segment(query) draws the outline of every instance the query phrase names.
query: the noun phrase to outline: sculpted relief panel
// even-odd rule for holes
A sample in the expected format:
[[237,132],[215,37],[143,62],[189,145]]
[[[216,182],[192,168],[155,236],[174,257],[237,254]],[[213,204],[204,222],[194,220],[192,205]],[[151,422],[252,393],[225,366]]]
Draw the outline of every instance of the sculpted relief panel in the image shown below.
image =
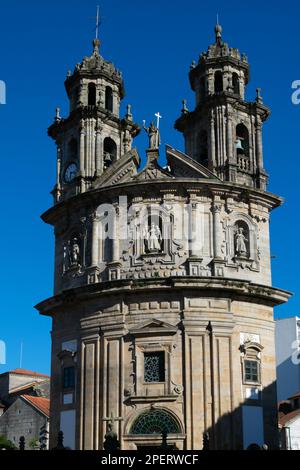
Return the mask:
[[[188,204],[183,200],[177,203],[175,196],[173,200],[169,198],[168,203],[163,204],[153,197],[153,201],[137,198],[128,211],[128,206],[106,205],[102,212],[98,210],[82,218],[79,225],[69,227],[59,238],[62,248],[61,270],[63,287],[68,288],[79,284],[92,283],[114,279],[139,279],[176,276],[200,276],[223,275],[230,278],[230,273],[260,272],[259,222],[245,212],[235,212],[232,204],[229,212],[220,199],[218,204],[208,199],[205,203],[193,195],[192,203]],[[216,274],[213,264],[217,260],[220,274]],[[114,276],[109,275],[109,270],[114,271]]]

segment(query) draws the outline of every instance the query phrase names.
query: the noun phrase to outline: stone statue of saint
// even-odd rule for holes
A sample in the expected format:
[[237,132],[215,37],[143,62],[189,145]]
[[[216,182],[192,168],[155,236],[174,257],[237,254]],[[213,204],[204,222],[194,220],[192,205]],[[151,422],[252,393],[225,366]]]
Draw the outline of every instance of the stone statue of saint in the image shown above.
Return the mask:
[[161,249],[161,232],[158,226],[153,223],[152,223],[146,237],[148,246],[148,251],[153,252],[160,251]]
[[247,251],[246,242],[248,241],[245,236],[243,232],[244,232],[244,229],[241,227],[239,227],[237,232],[236,235],[236,254],[244,256],[247,255]]
[[80,264],[80,247],[77,238],[73,238],[69,250],[69,254],[70,264],[71,266],[75,266]]
[[149,127],[146,127],[145,124],[145,120],[143,123],[143,127],[146,132],[147,132],[149,139],[149,149],[158,149],[160,144],[160,136],[159,129],[155,126],[153,121],[152,120]]

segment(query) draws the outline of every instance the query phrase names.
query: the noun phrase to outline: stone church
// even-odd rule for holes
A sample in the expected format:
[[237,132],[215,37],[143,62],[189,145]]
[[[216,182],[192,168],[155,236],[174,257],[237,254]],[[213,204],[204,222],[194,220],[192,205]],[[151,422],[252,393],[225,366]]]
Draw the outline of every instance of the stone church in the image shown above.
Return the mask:
[[[246,56],[223,42],[221,25],[215,26],[215,42],[190,66],[189,81],[195,96],[195,109],[189,111],[185,101],[174,128],[184,135],[185,153],[167,145],[165,150],[167,166],[159,165],[160,136],[159,121],[141,125],[134,123],[130,105],[124,117],[120,116],[120,104],[125,94],[122,73],[100,55],[100,40],[93,40],[93,52],[66,75],[65,86],[70,103],[69,115],[61,118],[59,108],[48,132],[57,147],[57,177],[53,191],[54,205],[42,215],[43,221],[53,226],[55,235],[55,277],[54,296],[36,305],[40,313],[52,317],[51,427],[50,448],[55,445],[58,431],[64,431],[66,445],[75,449],[102,449],[108,430],[116,434],[122,449],[149,449],[166,445],[189,450],[202,448],[204,434],[211,449],[243,449],[254,443],[277,448],[277,418],[273,307],[289,300],[289,292],[272,287],[270,261],[269,222],[271,211],[282,204],[281,198],[267,191],[268,178],[263,161],[262,128],[270,113],[258,90],[254,101],[246,101],[245,93],[249,78],[249,64]],[[132,142],[139,132],[144,132],[149,141],[146,165],[140,170],[140,157]]]

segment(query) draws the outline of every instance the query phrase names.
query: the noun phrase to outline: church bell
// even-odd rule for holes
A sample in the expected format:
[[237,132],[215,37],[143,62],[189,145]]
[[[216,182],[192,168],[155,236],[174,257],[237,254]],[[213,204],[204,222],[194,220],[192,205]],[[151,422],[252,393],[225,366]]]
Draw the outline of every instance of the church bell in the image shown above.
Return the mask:
[[238,138],[235,142],[235,148],[238,150],[244,151],[241,140],[239,139]]

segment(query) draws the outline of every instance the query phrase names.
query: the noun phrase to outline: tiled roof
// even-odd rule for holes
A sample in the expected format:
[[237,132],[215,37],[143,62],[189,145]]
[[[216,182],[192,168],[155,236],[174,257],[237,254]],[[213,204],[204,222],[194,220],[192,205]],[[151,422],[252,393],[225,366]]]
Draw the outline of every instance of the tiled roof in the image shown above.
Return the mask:
[[39,377],[50,378],[50,376],[40,373],[24,369],[18,368],[11,371],[6,372],[0,375],[10,374],[25,375],[35,377]]
[[31,382],[27,384],[19,387],[17,387],[11,390],[9,394],[12,395],[16,393],[18,393],[22,391],[34,388],[38,383],[39,382]]
[[300,391],[297,392],[287,399],[290,399],[288,400],[298,398],[300,397]]
[[296,409],[286,414],[280,412],[279,415],[279,425],[281,426],[285,426],[286,424],[287,423],[291,421],[295,418],[299,416],[300,418],[300,409]]
[[20,395],[21,398],[28,402],[39,411],[41,412],[48,417],[50,416],[50,401],[48,398],[31,396],[29,395]]

